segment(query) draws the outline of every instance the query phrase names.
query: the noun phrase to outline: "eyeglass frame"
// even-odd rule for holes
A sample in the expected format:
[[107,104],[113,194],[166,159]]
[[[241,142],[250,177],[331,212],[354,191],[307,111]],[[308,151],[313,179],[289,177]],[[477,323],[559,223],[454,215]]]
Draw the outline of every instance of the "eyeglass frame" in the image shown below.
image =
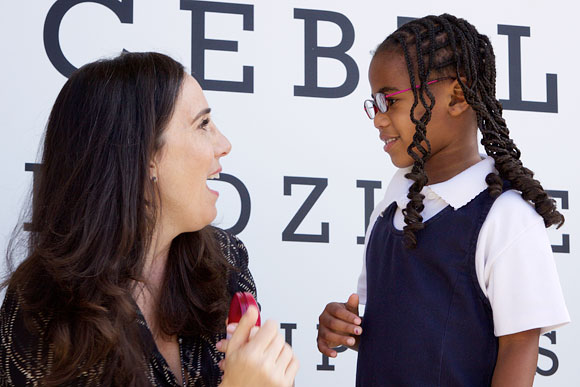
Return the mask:
[[[407,89],[388,94],[382,93],[376,93],[372,95],[372,99],[368,99],[363,102],[363,107],[369,119],[373,120],[376,116],[377,112],[386,113],[388,110],[388,106],[387,99],[390,97],[412,90],[412,87]],[[457,79],[454,77],[447,76],[441,78],[435,79],[427,82],[426,85],[430,85],[444,80],[451,79]],[[384,100],[384,112],[380,107],[378,102],[376,101],[377,95],[382,95]],[[368,107],[372,107],[374,116],[372,118],[367,107],[367,102],[369,102],[372,104]],[[421,87],[421,85],[416,85],[415,88],[417,89]]]

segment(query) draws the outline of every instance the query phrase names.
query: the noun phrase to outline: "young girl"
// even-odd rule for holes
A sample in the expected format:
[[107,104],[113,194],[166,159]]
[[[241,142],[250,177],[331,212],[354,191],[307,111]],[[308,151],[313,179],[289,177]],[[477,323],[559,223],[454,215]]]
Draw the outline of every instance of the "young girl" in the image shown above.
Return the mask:
[[[353,294],[346,303],[329,303],[320,317],[318,348],[324,355],[336,357],[334,346],[344,345],[359,351],[356,386],[531,386],[536,369],[539,335],[569,321],[545,227],[563,224],[564,219],[531,171],[521,164],[519,150],[510,138],[495,91],[496,78],[495,57],[489,39],[464,20],[445,14],[440,16],[430,16],[407,23],[388,37],[376,50],[369,69],[372,98],[363,103],[394,165],[399,168],[372,216],[366,239],[365,257],[357,294]],[[481,131],[486,157],[478,154],[477,127]],[[366,305],[363,318],[358,316],[358,300]]]

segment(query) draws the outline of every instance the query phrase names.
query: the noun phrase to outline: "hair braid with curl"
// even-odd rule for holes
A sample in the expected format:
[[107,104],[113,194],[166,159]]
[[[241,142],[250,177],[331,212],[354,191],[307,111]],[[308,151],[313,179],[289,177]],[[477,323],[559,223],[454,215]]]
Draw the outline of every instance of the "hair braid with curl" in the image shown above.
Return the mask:
[[[482,135],[481,142],[487,154],[494,159],[496,168],[500,175],[491,172],[486,178],[490,195],[495,198],[502,193],[504,180],[508,181],[513,189],[520,191],[524,200],[532,202],[537,212],[543,217],[546,228],[552,225],[562,226],[564,218],[556,209],[555,201],[549,197],[539,182],[533,178],[533,172],[524,166],[520,160],[521,153],[509,135],[509,131],[502,115],[502,106],[496,98],[496,79],[495,56],[492,46],[488,37],[478,32],[475,27],[466,21],[448,14],[438,16],[429,16],[406,23],[384,40],[376,50],[375,55],[387,51],[397,51],[402,52],[408,70],[414,101],[410,111],[410,117],[416,128],[413,140],[407,151],[414,161],[411,171],[405,177],[414,181],[408,192],[409,201],[403,212],[405,224],[404,230],[405,244],[410,248],[414,248],[417,244],[416,232],[424,228],[423,219],[421,213],[424,208],[422,190],[428,181],[424,167],[431,154],[431,147],[426,134],[435,100],[427,84],[430,75],[434,72],[438,76],[450,76],[456,79],[460,85],[467,102],[476,113],[478,126]],[[420,101],[425,111],[420,118],[415,117],[415,110]]]

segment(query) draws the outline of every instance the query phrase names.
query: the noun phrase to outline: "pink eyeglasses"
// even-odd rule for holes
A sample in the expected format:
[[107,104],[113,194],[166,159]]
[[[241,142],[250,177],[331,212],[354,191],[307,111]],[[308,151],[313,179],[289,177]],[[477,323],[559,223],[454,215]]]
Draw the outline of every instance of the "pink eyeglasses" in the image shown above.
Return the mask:
[[[389,107],[388,100],[390,97],[412,90],[412,88],[407,89],[388,94],[382,93],[377,93],[371,96],[374,99],[369,99],[364,101],[364,108],[367,115],[370,119],[374,119],[376,115],[379,111],[382,113],[386,113]],[[427,86],[437,82],[448,79],[456,79],[453,77],[445,77],[432,80],[427,82]],[[416,88],[420,88],[420,84],[414,87]]]

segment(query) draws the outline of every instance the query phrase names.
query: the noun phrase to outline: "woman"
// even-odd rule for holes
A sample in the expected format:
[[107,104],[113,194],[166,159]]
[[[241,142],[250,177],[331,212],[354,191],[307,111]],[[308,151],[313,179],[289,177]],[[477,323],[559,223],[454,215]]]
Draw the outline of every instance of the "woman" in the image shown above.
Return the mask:
[[199,84],[169,57],[154,53],[126,53],[116,58],[87,64],[73,74],[63,87],[52,110],[45,135],[42,165],[34,194],[30,232],[27,237],[28,255],[5,283],[8,288],[0,316],[0,383],[14,385],[32,384],[61,385],[253,386],[257,385],[290,386],[299,365],[271,321],[248,337],[258,314],[253,310],[244,317],[228,345],[223,377],[218,365],[223,356],[215,346],[225,335],[225,323],[229,302],[234,291],[256,292],[244,245],[234,236],[208,225],[215,218],[218,193],[208,188],[205,181],[219,176],[221,158],[229,153],[231,145],[211,121],[210,110]]

